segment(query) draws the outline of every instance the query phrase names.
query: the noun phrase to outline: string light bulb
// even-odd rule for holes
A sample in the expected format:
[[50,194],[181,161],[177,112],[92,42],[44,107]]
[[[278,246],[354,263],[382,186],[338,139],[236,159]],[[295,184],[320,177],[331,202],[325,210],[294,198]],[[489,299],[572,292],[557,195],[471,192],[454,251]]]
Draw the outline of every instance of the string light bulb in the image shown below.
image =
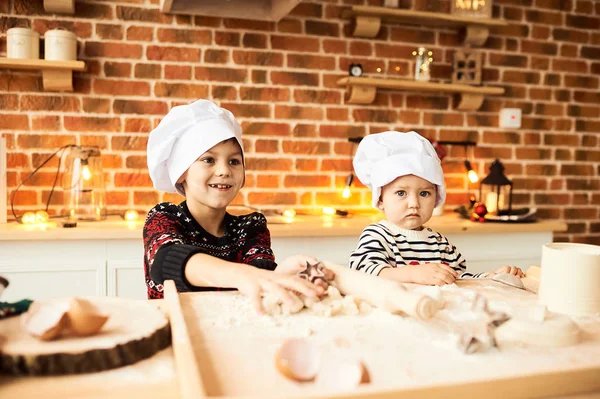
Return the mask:
[[82,176],[85,181],[89,181],[92,177],[92,174],[87,164],[87,162],[83,167],[81,173]]
[[132,222],[137,221],[139,218],[139,214],[136,210],[130,209],[124,213],[123,217],[125,221]]
[[477,174],[473,169],[469,160],[465,160],[464,163],[467,173],[468,178],[471,183],[477,183],[479,180],[479,178]]
[[296,211],[292,209],[285,209],[282,214],[283,216],[288,218],[292,218],[296,216]]
[[345,199],[349,199],[351,196],[352,195],[351,190],[351,186],[354,178],[354,174],[352,173],[347,177],[346,181],[345,186],[342,192],[342,197]]
[[35,213],[35,223],[38,224],[43,224],[48,223],[49,219],[49,215],[46,211],[40,210],[36,212]]
[[336,210],[334,208],[330,207],[324,207],[322,211],[323,211],[323,214],[330,216],[332,216],[336,214]]
[[21,218],[21,222],[24,224],[35,224],[36,220],[36,216],[34,212],[25,212]]

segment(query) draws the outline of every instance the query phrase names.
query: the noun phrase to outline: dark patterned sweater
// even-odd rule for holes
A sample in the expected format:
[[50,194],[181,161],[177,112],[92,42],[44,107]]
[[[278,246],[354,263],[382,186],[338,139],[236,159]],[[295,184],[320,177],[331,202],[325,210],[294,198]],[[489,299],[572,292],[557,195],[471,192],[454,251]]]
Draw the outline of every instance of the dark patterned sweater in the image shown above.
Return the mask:
[[216,237],[207,232],[192,216],[185,201],[178,205],[164,202],[157,205],[148,213],[143,230],[144,252],[144,268],[148,299],[163,298],[163,281],[169,279],[173,279],[179,292],[214,290],[218,288],[192,286],[185,277],[185,267],[187,262],[194,254],[203,253],[228,261],[248,264],[263,269],[274,270],[276,265],[271,246],[270,234],[264,215],[256,212],[241,216],[233,216],[226,212],[224,220],[225,234],[221,237]]

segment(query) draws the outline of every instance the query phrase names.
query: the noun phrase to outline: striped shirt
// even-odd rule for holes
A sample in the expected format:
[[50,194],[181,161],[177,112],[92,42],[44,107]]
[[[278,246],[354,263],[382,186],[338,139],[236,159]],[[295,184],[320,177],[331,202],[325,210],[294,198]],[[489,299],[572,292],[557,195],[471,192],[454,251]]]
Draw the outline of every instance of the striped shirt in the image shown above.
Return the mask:
[[378,275],[385,268],[398,267],[428,263],[440,263],[448,265],[460,273],[460,277],[486,277],[487,273],[472,274],[466,272],[466,260],[454,245],[450,243],[446,237],[430,228],[426,227],[419,231],[403,229],[385,220],[366,226],[361,235],[357,247],[350,256],[349,267],[373,275]]

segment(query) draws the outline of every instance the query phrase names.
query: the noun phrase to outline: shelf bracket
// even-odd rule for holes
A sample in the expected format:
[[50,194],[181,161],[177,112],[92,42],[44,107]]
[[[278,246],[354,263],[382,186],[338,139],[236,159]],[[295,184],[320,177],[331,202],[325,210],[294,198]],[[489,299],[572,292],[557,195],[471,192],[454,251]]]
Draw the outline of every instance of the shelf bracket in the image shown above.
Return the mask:
[[485,96],[481,94],[465,93],[460,93],[460,100],[457,106],[457,110],[471,111],[476,110],[480,108],[485,98]]
[[73,87],[72,78],[73,72],[69,70],[44,69],[42,72],[43,80],[43,84],[44,90],[53,91],[66,91],[73,92]]
[[380,30],[381,26],[381,18],[377,17],[359,16],[355,16],[355,24],[353,34],[353,36],[360,37],[366,37],[371,38],[376,37]]
[[489,28],[484,26],[476,25],[467,25],[465,32],[464,44],[474,46],[481,46],[485,43],[488,38],[489,34]]
[[353,86],[349,86],[348,89],[349,94],[346,103],[351,104],[370,104],[374,102],[376,95],[376,86],[371,86],[355,85]]

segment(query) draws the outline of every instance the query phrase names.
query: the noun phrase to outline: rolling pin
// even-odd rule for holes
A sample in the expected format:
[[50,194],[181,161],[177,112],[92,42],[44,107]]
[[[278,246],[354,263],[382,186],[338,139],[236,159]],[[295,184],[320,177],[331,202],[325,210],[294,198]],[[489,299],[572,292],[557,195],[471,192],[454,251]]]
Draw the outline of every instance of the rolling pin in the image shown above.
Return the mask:
[[401,283],[374,276],[339,265],[327,262],[323,262],[324,266],[335,273],[334,284],[343,295],[351,295],[367,302],[374,306],[382,309],[391,313],[403,313],[422,320],[427,320],[433,317],[437,311],[443,307],[443,303],[425,295],[414,292],[408,291]]

